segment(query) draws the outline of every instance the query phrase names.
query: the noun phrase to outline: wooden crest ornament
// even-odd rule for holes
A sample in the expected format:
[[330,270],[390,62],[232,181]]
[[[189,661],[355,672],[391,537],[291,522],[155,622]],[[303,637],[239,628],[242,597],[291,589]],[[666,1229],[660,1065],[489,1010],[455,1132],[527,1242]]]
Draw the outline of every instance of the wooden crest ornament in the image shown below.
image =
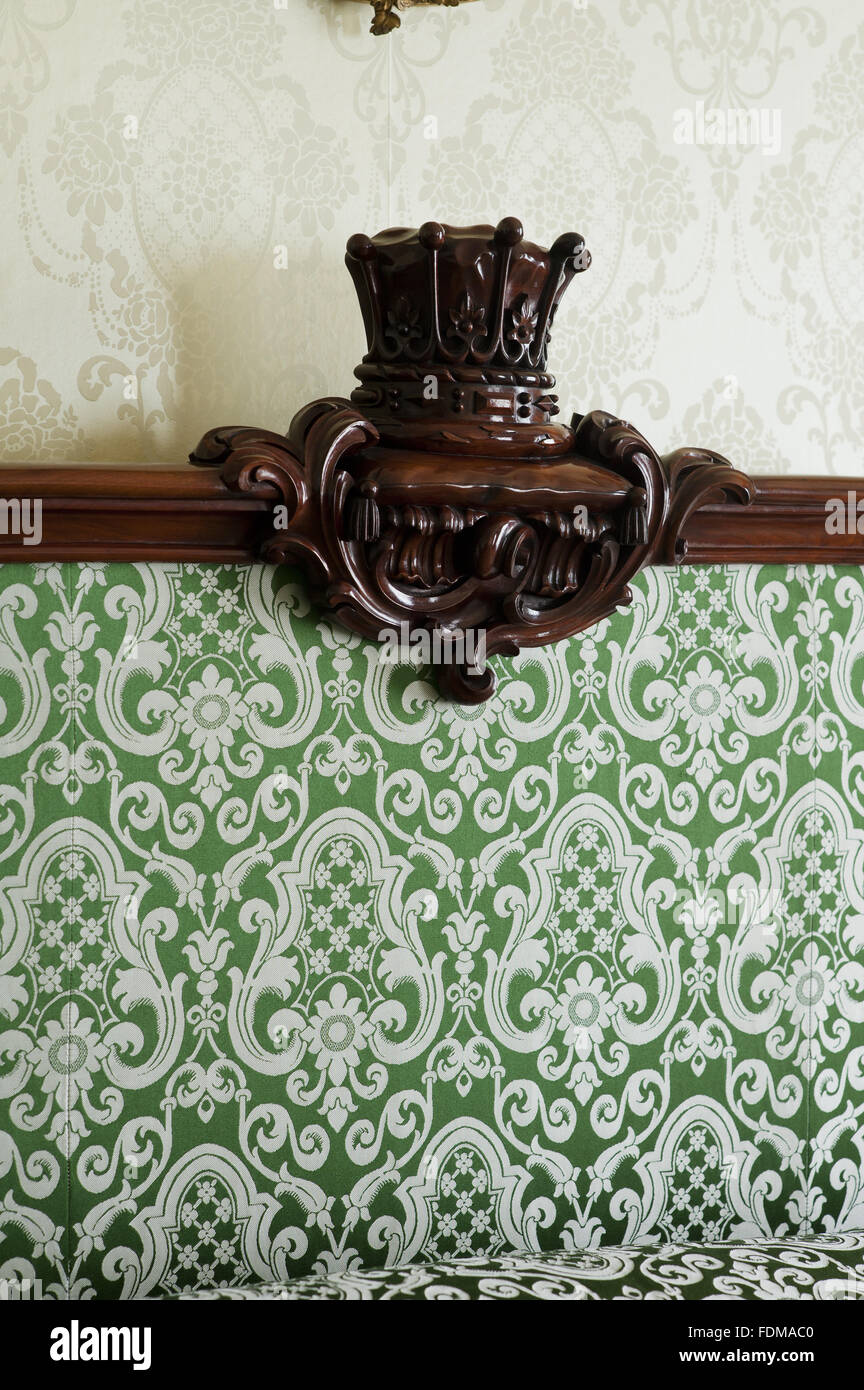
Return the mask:
[[260,551],[265,562],[300,562],[317,601],[348,627],[375,641],[391,640],[392,632],[429,634],[442,693],[461,703],[481,703],[495,690],[492,670],[466,660],[481,633],[489,656],[553,642],[588,628],[630,600],[629,582],[645,566],[685,559],[684,527],[700,506],[719,502],[749,504],[754,494],[753,482],[718,453],[684,448],[662,459],[632,425],[597,410],[562,425],[547,358],[551,329],[563,293],[591,261],[581,235],[565,234],[548,251],[525,240],[520,222],[508,217],[496,226],[452,227],[437,223],[349,239],[346,261],[359,295],[368,345],[351,398],[321,399],[299,410],[286,436],[254,428],[226,427],[208,431],[190,457],[193,463],[219,469],[225,486],[238,494],[270,490],[274,512]]

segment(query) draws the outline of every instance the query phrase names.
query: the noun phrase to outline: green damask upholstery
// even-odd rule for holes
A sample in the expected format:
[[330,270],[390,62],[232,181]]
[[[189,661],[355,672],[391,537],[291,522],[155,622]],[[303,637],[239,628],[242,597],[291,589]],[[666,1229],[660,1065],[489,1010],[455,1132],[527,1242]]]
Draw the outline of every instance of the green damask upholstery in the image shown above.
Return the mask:
[[[261,567],[41,565],[0,567],[0,1278],[38,1279],[45,1297],[139,1298],[271,1285],[323,1295],[427,1296],[430,1286],[487,1297],[487,1276],[451,1261],[477,1256],[493,1280],[529,1292],[547,1278],[596,1296],[709,1296],[710,1291],[796,1286],[803,1297],[860,1268],[864,1215],[864,581],[859,570],[740,567],[642,574],[632,607],[572,642],[497,664],[501,684],[490,705],[470,710],[440,704],[418,674],[378,664],[372,647],[315,616],[292,572]],[[374,1272],[404,1265],[434,1267],[427,1276]],[[651,1245],[674,1245],[671,1273]]]
[[864,1301],[864,1232],[842,1236],[814,1237],[809,1240],[764,1241],[748,1244],[730,1243],[668,1244],[656,1247],[606,1247],[596,1250],[472,1257],[434,1263],[294,1278],[286,1283],[202,1290],[177,1297],[190,1300],[350,1301],[437,1300],[776,1300],[803,1299]]

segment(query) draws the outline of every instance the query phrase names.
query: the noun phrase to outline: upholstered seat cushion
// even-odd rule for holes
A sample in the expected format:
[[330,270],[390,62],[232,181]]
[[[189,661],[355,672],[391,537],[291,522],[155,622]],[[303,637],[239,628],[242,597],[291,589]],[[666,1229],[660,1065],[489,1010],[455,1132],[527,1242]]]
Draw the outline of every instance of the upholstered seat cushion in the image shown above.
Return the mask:
[[387,1269],[350,1271],[298,1278],[287,1283],[201,1290],[180,1296],[185,1299],[238,1299],[342,1301],[450,1299],[463,1300],[610,1300],[614,1299],[715,1300],[864,1299],[864,1232],[804,1239],[617,1247],[586,1251],[510,1254],[449,1260]]

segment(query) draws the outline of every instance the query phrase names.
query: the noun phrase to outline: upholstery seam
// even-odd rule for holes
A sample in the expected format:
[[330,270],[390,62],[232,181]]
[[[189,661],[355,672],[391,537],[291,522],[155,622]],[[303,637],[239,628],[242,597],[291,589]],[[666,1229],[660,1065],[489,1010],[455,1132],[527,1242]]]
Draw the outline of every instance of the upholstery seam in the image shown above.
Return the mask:
[[[67,1073],[66,1094],[66,1120],[64,1141],[67,1152],[66,1193],[66,1242],[67,1250],[66,1295],[67,1301],[71,1299],[72,1264],[72,1171],[73,1153],[70,1145],[71,1135],[71,1078]],[[78,634],[73,605],[71,565],[68,561],[64,567],[67,580],[67,600],[72,620],[70,626],[73,663],[70,674],[71,719],[69,743],[72,762],[70,770],[73,779],[75,774],[76,750],[76,703]],[[72,1000],[72,953],[74,917],[69,913],[69,949],[67,958],[68,984],[67,1006],[71,1016]],[[74,860],[77,839],[76,806],[73,800],[70,810],[70,850]]]
[[[813,1073],[808,1054],[808,1074],[806,1078],[804,1130],[805,1134],[805,1149],[804,1154],[806,1203],[805,1236],[809,1237],[814,1234],[812,1202],[813,1189],[812,1136],[811,1132]],[[817,837],[816,820],[818,805],[816,763],[811,765],[811,777],[810,781],[812,829],[808,836],[811,865],[808,876],[810,904],[808,913],[809,929],[807,936],[807,947],[815,947],[815,904]],[[811,713],[814,741],[816,736],[818,661],[814,638],[814,648],[811,654],[812,672],[811,701]],[[811,996],[807,1006],[807,1037],[811,1046],[813,1037],[812,1020],[814,1005]]]

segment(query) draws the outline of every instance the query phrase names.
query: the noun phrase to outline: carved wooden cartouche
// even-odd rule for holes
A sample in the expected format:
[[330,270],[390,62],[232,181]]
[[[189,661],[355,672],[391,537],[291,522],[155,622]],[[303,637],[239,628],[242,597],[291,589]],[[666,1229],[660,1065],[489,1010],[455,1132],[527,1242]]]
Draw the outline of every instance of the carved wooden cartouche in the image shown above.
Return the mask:
[[551,327],[564,290],[591,262],[582,237],[567,233],[546,250],[524,240],[520,222],[508,217],[497,226],[457,228],[434,223],[349,239],[346,260],[360,299],[368,346],[351,399],[319,399],[298,412],[287,435],[234,426],[208,431],[190,458],[197,464],[219,467],[225,485],[242,493],[268,483],[288,527],[273,525],[263,544],[262,559],[302,563],[316,599],[350,628],[378,641],[392,630],[435,633],[440,687],[463,704],[484,701],[495,689],[491,669],[476,670],[461,659],[463,634],[484,632],[488,655],[551,643],[587,628],[630,600],[629,580],[645,565],[683,559],[682,527],[699,506],[717,499],[751,501],[751,481],[716,453],[687,448],[661,459],[632,425],[597,411],[562,425],[547,356]]

